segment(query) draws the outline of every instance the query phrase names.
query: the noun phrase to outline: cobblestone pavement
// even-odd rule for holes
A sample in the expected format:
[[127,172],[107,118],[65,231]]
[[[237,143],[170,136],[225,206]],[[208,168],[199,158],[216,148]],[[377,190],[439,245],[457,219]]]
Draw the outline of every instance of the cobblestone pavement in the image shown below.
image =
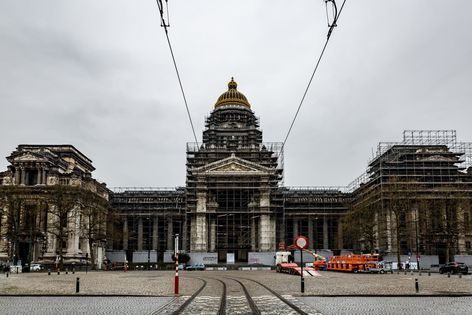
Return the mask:
[[[40,314],[111,314],[117,315],[126,314],[156,314],[155,312],[174,299],[169,297],[45,297],[0,297],[0,313],[5,315]],[[311,309],[313,315],[315,308],[325,315],[338,314],[422,314],[426,315],[437,314],[472,314],[472,297],[467,297],[304,297],[299,299]],[[228,310],[226,314],[250,314],[250,312],[242,312],[236,309]],[[280,310],[276,309],[262,314],[291,314]],[[191,314],[217,314],[207,309]],[[259,301],[269,302],[262,296]]]
[[116,315],[127,314],[151,314],[155,311],[161,308],[171,301],[174,298],[168,297],[74,297],[51,296],[31,297],[16,297],[11,296],[7,297],[0,297],[0,313],[4,315],[17,315],[26,314],[30,315],[59,314],[112,314]]
[[464,314],[472,314],[472,297],[306,297],[301,299],[305,303],[317,309],[325,315],[338,314],[413,314],[423,315],[444,314],[453,314],[457,315]]
[[[247,289],[255,304],[263,314],[295,314],[293,310],[265,288],[251,280],[258,281],[281,295],[307,313],[314,314],[320,313],[327,314],[378,313],[382,310],[391,309],[393,313],[401,313],[418,305],[425,305],[419,308],[433,314],[454,312],[472,313],[470,307],[472,297],[418,297],[422,295],[452,295],[457,294],[472,295],[472,275],[460,277],[435,274],[429,275],[394,274],[381,275],[322,272],[320,277],[305,277],[305,294],[300,294],[300,277],[283,274],[279,274],[273,271],[208,271],[180,272],[180,297],[173,298],[174,271],[134,271],[130,272],[81,272],[74,275],[37,273],[13,274],[8,277],[0,273],[0,295],[14,295],[14,297],[0,297],[0,307],[15,315],[21,305],[34,305],[36,300],[38,305],[26,310],[25,314],[48,306],[50,311],[37,313],[59,314],[82,308],[88,313],[98,313],[102,309],[109,313],[124,314],[128,312],[134,314],[169,314],[178,309],[193,294],[202,286],[204,280],[208,284],[193,301],[184,310],[184,314],[216,314],[220,305],[223,286],[220,281],[225,282],[227,289],[226,308],[227,314],[250,314],[251,310],[241,285],[235,280],[239,280]],[[75,278],[80,276],[80,295],[124,295],[109,297],[75,297]],[[46,295],[71,295],[71,297],[46,297],[36,298],[15,296],[21,294]],[[416,297],[368,297],[368,295],[411,295]],[[363,297],[324,297],[332,295],[366,295]],[[419,280],[419,294],[415,293],[415,277]],[[136,305],[136,309],[129,311],[130,305]],[[141,297],[132,297],[128,295],[137,295]],[[102,304],[94,302],[103,300]],[[103,306],[94,309],[99,304]]]
[[[61,273],[61,275],[53,274],[49,276],[45,273],[38,273],[12,274],[7,279],[4,274],[0,274],[0,294],[75,294],[75,277],[80,277],[80,294],[162,295],[167,296],[173,296],[174,271],[145,271],[117,272],[81,272],[74,275]],[[472,294],[472,275],[463,276],[453,275],[449,278],[445,275],[435,274],[428,275],[424,273],[420,276],[416,273],[412,274],[358,274],[327,272],[320,272],[321,277],[305,277],[305,295],[378,295],[415,294],[414,278],[418,278],[420,290],[418,294]],[[217,278],[230,277],[250,278],[261,282],[281,294],[300,295],[300,277],[284,274],[279,274],[273,271],[185,271],[181,273],[181,294],[191,296],[201,285],[201,281],[194,278],[200,276]],[[262,294],[268,294],[262,289],[253,288]],[[233,284],[231,289],[238,290]],[[229,288],[228,295],[232,295]],[[214,282],[209,281],[209,286]],[[224,280],[229,284],[230,280]]]

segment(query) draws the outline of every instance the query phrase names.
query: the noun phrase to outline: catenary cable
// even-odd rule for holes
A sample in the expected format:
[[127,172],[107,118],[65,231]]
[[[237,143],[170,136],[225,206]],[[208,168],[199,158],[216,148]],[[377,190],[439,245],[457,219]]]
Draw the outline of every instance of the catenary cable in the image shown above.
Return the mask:
[[[158,5],[161,22],[161,26],[164,28],[167,41],[170,51],[174,66],[178,80],[181,92],[184,102],[191,127],[194,138],[196,143],[197,151],[199,146],[193,122],[189,109],[188,104],[180,75],[173,50],[168,33],[168,29],[166,28],[170,25],[164,20],[164,12],[162,2],[162,0],[156,0],[157,5]],[[168,9],[167,11],[167,17],[168,15]]]
[[[331,25],[328,24],[329,28],[326,40],[320,55],[317,61],[314,69],[305,90],[302,97],[295,114],[289,128],[285,138],[282,145],[282,151],[284,148],[287,140],[290,134],[304,101],[313,79],[316,73],[321,60],[323,56],[329,41],[331,37],[332,32],[336,26],[337,22],[345,4],[346,0],[344,0],[342,5],[338,13],[334,17],[333,21]],[[334,0],[330,0],[332,2],[335,4]],[[325,0],[326,3],[329,2]]]

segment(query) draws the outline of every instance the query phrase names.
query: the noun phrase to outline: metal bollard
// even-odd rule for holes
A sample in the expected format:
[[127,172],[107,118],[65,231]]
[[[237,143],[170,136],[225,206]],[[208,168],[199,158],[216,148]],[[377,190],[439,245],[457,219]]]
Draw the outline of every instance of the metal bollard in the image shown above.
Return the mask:
[[459,274],[459,278],[462,278],[462,274],[460,272]]
[[415,278],[415,289],[417,294],[419,291],[419,285],[418,280],[419,279]]
[[423,276],[422,275],[421,269],[419,272],[419,276]]
[[79,293],[80,289],[80,279],[78,276],[76,279],[76,293]]
[[407,273],[406,269],[404,272],[404,275],[408,274]]
[[431,276],[431,272],[429,270],[428,272],[428,276]]
[[75,274],[75,267],[73,267],[72,270],[72,274]]
[[51,269],[48,269],[48,274],[50,277],[51,273]]
[[9,273],[7,271],[6,273],[6,277],[8,278],[9,277]]
[[65,269],[65,273],[67,276],[68,272],[68,268]]
[[60,274],[60,270],[58,268],[57,273],[59,276]]
[[451,274],[449,271],[447,274],[448,279],[449,277],[450,279]]

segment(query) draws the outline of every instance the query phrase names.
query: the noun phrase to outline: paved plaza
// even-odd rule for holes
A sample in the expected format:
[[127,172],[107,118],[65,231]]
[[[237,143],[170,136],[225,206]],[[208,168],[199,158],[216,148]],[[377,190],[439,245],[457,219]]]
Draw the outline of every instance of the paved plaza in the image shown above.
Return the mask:
[[[10,274],[8,278],[4,274],[0,274],[0,294],[75,294],[76,278],[80,277],[80,293],[88,295],[92,294],[105,295],[138,295],[161,296],[174,296],[174,271],[134,271],[124,272],[115,271],[111,272],[79,272],[66,274],[62,271],[60,275],[53,273],[49,276],[45,272],[37,273]],[[384,295],[415,294],[415,277],[419,282],[419,295],[454,294],[472,294],[472,275],[463,276],[453,275],[449,278],[445,275],[434,273],[429,276],[424,272],[420,277],[417,273],[383,274],[357,274],[321,271],[319,277],[305,277],[305,295]],[[254,279],[268,285],[281,294],[300,295],[300,277],[277,273],[273,271],[180,271],[180,286],[182,295],[191,295],[200,287],[201,281],[196,277],[241,277]],[[209,281],[209,287],[214,282]]]
[[[101,314],[109,313],[120,314],[217,314],[219,310],[224,309],[226,314],[250,314],[259,312],[261,314],[377,314],[381,312],[389,314],[409,313],[416,314],[443,314],[453,310],[455,314],[467,314],[472,312],[472,276],[445,275],[435,274],[388,274],[382,275],[321,272],[319,277],[305,278],[305,294],[300,294],[300,277],[286,274],[279,274],[273,271],[202,271],[194,272],[184,271],[180,273],[180,296],[175,297],[173,293],[174,271],[131,271],[129,272],[81,272],[73,274],[37,273],[12,274],[8,277],[0,273],[0,304],[3,314],[76,314],[80,313]],[[80,277],[80,294],[75,293],[76,277]],[[415,278],[419,280],[419,294],[415,290]],[[200,289],[195,298],[190,297]]]
[[[30,297],[4,297],[0,298],[1,315],[19,315],[26,314],[30,315],[55,314],[112,314],[116,315],[133,314],[161,314],[160,310],[174,299],[169,297],[56,297],[52,296]],[[470,314],[472,310],[472,297],[467,297],[309,297],[300,299],[313,314],[317,313],[326,315],[335,314],[421,314],[427,315],[436,314]],[[250,310],[242,302],[237,309],[238,298],[229,297],[228,314],[250,314]],[[267,299],[264,301],[267,308],[271,308],[272,304]],[[199,314],[192,308],[193,314]],[[203,308],[202,314],[206,312]]]

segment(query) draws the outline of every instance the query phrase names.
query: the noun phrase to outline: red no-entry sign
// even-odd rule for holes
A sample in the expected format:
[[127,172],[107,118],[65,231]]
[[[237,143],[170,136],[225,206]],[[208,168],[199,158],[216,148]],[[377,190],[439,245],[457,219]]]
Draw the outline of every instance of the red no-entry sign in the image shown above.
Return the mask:
[[307,237],[303,236],[297,236],[295,239],[295,246],[300,249],[306,249],[308,246],[308,241]]

